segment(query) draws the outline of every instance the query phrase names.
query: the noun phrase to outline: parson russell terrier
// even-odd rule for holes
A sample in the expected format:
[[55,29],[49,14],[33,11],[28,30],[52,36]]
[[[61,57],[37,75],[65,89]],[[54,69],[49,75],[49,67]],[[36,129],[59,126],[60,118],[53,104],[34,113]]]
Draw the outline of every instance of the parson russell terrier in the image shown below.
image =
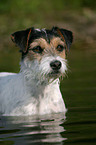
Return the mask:
[[17,74],[13,73],[0,73],[0,112],[4,115],[9,115],[13,116],[18,115],[32,115],[37,114],[41,115],[46,114],[62,112],[66,112],[66,108],[59,88],[59,78],[65,75],[67,70],[67,62],[65,54],[66,50],[68,50],[73,40],[72,32],[68,30],[59,28],[58,27],[54,27],[50,30],[46,29],[36,29],[32,27],[28,29],[16,32],[11,35],[12,41],[17,44],[16,45],[20,47],[20,51],[22,54],[22,58],[20,63],[21,67],[21,71]]

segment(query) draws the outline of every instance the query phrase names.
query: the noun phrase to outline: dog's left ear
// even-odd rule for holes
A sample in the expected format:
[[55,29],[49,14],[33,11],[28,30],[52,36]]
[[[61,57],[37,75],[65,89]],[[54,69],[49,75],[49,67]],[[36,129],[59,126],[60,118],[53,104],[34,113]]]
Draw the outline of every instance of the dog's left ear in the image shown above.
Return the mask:
[[20,47],[20,51],[26,53],[28,46],[28,42],[30,38],[30,33],[31,35],[32,28],[30,28],[26,30],[18,31],[16,32],[11,35],[11,38],[14,43],[16,43],[16,45]]
[[61,28],[61,29],[57,27],[53,27],[52,31],[53,30],[54,32],[54,29],[56,33],[57,31],[57,33],[62,39],[66,44],[67,48],[70,49],[70,47],[73,41],[73,33],[71,31],[64,29]]

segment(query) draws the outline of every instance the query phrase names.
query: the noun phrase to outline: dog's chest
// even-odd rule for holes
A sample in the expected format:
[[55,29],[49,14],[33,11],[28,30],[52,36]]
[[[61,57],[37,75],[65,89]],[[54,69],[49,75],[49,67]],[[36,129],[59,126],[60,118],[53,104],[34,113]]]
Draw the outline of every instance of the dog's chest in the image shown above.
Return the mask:
[[62,98],[61,93],[59,89],[59,85],[57,84],[53,85],[47,85],[49,86],[45,87],[44,92],[40,93],[39,98],[38,106],[39,114],[44,114],[49,113],[56,112],[60,111],[58,112],[62,111],[62,108],[64,108],[64,104]]

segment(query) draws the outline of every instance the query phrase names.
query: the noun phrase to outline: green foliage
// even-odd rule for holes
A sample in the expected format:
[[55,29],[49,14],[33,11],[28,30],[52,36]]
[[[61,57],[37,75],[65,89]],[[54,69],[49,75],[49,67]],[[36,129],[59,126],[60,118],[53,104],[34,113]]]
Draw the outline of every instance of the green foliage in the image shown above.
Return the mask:
[[55,10],[71,9],[70,8],[77,10],[76,9],[78,10],[78,8],[88,7],[94,9],[95,11],[96,7],[96,1],[92,0],[1,0],[0,3],[0,13],[12,12],[16,12],[15,13],[19,11],[28,12],[26,13],[34,12],[32,13],[43,11],[43,10],[49,12],[50,14],[50,11]]

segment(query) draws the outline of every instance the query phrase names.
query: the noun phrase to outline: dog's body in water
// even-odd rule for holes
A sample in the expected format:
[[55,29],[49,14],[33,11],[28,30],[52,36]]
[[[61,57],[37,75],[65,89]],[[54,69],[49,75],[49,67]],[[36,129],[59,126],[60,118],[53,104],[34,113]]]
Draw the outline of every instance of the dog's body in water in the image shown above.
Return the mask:
[[45,114],[62,112],[66,112],[66,108],[59,88],[59,78],[64,76],[66,74],[67,68],[67,62],[65,54],[65,51],[69,49],[73,39],[72,34],[72,32],[65,29],[61,29],[57,27],[53,27],[51,30],[41,29],[36,29],[32,27],[26,30],[14,32],[11,36],[12,40],[20,47],[20,50],[22,54],[22,59],[20,63],[21,67],[20,71],[18,74],[12,73],[0,73],[0,111],[4,115],[9,115],[13,116],[18,115],[33,115],[37,114],[41,115]]

